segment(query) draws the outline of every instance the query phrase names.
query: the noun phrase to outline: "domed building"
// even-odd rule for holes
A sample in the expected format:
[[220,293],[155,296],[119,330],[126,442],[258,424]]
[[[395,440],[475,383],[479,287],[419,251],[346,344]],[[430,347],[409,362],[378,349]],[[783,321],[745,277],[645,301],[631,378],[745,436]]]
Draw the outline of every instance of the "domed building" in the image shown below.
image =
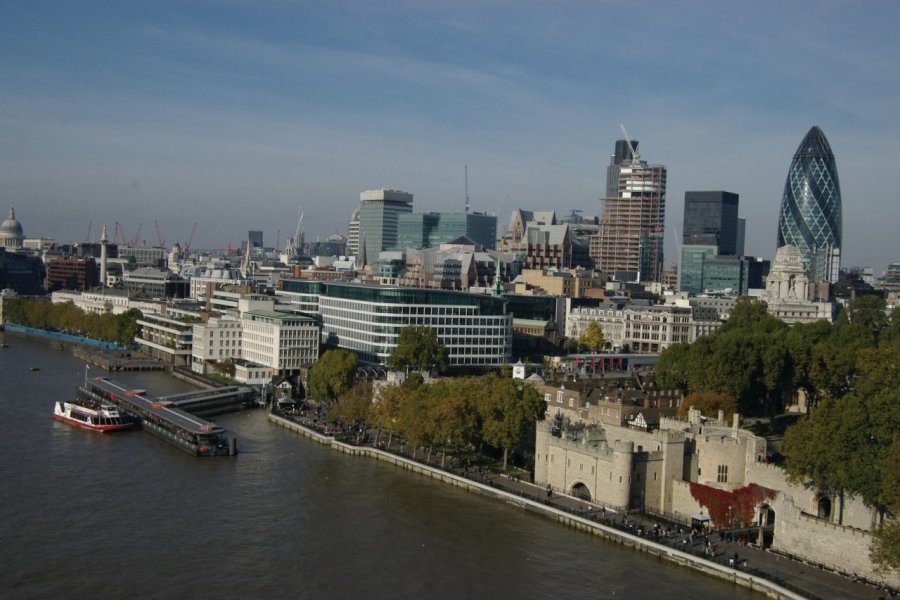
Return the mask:
[[0,226],[0,247],[7,249],[17,249],[23,247],[24,239],[24,235],[22,225],[15,217],[14,207],[9,208],[8,218]]

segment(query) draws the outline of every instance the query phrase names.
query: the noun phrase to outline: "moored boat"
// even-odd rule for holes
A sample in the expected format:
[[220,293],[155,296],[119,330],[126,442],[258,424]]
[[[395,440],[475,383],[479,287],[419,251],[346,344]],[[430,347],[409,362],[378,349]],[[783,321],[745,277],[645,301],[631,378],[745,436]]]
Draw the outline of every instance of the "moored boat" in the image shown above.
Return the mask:
[[106,432],[134,428],[135,422],[122,416],[116,406],[107,403],[99,404],[79,399],[70,402],[62,401],[55,402],[53,419],[96,432]]

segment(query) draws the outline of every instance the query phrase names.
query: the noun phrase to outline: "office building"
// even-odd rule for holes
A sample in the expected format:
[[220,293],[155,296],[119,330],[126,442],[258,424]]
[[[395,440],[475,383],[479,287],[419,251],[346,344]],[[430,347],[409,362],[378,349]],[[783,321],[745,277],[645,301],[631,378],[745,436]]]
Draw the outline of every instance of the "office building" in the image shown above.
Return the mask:
[[98,273],[96,261],[92,258],[83,259],[72,257],[58,257],[49,261],[46,266],[47,278],[46,286],[48,291],[65,290],[84,290],[94,288],[98,283]]
[[190,296],[190,285],[189,281],[169,271],[147,267],[124,273],[122,280],[123,286],[130,298],[185,298]]
[[789,245],[799,248],[807,276],[814,282],[826,281],[834,283],[838,280],[842,242],[842,207],[840,187],[834,154],[822,130],[814,125],[802,141],[792,159],[785,185],[780,212],[778,235],[778,248]]
[[739,255],[738,250],[739,224],[738,213],[739,195],[724,191],[689,191],[685,193],[682,245],[696,245],[715,246],[719,255]]
[[663,248],[665,215],[666,169],[663,165],[652,165],[640,159],[634,144],[626,151],[620,151],[622,144],[629,145],[625,140],[619,140],[608,171],[607,194],[601,201],[600,225],[598,234],[591,239],[590,255],[597,267],[616,279],[630,281],[636,280],[644,282],[660,281],[663,267]]
[[741,258],[745,225],[738,217],[739,195],[724,191],[687,191],[685,195],[682,242],[678,259],[678,290],[695,294],[723,291],[741,294],[747,293],[749,282],[749,261]]
[[364,363],[385,364],[389,356],[396,350],[400,331],[405,327],[413,325],[433,328],[437,335],[438,342],[447,347],[450,367],[491,366],[497,367],[510,362],[512,343],[512,315],[506,312],[506,302],[499,297],[442,290],[367,285],[337,282],[321,282],[284,278],[276,295],[297,305],[298,309],[318,316],[321,326],[322,343],[354,351]]
[[28,255],[13,251],[8,252],[5,248],[0,247],[0,291],[8,288],[20,295],[42,295],[46,292],[44,288],[45,274],[45,266],[40,257]]
[[470,239],[483,249],[492,249],[496,246],[497,228],[497,217],[480,213],[407,213],[398,215],[398,233],[397,250],[432,248],[449,243],[462,237]]
[[263,231],[255,230],[249,230],[248,233],[248,240],[252,248],[264,248],[264,242]]
[[363,257],[366,262],[374,262],[378,258],[380,251],[393,249],[397,246],[398,218],[400,214],[412,212],[413,195],[402,191],[381,189],[365,191],[360,194],[360,205],[358,215],[359,239],[358,243],[360,247],[357,256]]

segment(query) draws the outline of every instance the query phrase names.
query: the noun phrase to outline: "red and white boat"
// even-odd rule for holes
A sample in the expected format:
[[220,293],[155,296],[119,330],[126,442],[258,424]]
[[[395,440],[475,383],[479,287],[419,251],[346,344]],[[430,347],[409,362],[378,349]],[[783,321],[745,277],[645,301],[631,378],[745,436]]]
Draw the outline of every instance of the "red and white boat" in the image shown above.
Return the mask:
[[129,419],[124,418],[119,412],[116,406],[109,404],[98,404],[78,399],[71,402],[55,401],[53,419],[96,432],[104,432],[131,429],[135,423]]

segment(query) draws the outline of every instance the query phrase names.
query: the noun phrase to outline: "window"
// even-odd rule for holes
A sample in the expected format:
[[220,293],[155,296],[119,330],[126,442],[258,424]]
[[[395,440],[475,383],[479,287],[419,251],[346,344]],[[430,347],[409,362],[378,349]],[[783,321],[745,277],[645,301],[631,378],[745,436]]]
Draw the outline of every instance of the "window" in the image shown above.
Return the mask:
[[563,403],[563,391],[559,390],[561,391],[557,391],[557,398],[556,398],[558,403]]
[[727,483],[728,479],[728,465],[719,465],[717,473],[717,483]]

